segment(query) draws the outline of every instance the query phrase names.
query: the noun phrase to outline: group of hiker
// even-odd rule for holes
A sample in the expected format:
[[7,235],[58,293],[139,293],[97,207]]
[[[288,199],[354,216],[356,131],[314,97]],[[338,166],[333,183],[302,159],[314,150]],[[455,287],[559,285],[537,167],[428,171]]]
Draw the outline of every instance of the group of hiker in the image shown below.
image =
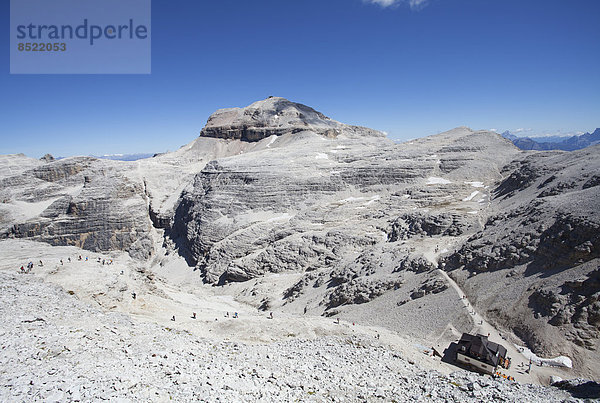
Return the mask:
[[502,373],[499,371],[497,371],[494,375],[494,377],[499,378],[503,378],[514,382],[515,380],[515,378],[511,376],[506,375]]
[[[34,266],[33,262],[31,261],[25,266],[21,266],[19,272],[19,273],[23,274],[30,273]],[[103,259],[98,256],[96,262],[105,265],[112,265],[114,260],[110,259]],[[231,316],[229,312],[225,312],[225,318],[231,318],[235,319],[239,318],[238,312],[234,312]],[[88,256],[84,257],[80,255],[77,258],[78,261],[86,261],[86,262],[90,260]],[[133,300],[137,300],[137,294],[134,290],[131,294]],[[191,318],[193,319],[197,319],[197,315],[196,312],[193,312]],[[270,312],[268,319],[274,319],[273,312]],[[66,262],[60,258],[59,262],[61,266]],[[172,314],[171,321],[176,321],[176,316]],[[44,265],[41,259],[38,265],[43,268]],[[71,258],[67,257],[67,262],[71,264]],[[119,273],[122,275],[124,274],[123,270]]]
[[[34,262],[30,261],[26,266],[21,266],[18,273],[24,274],[31,273],[34,266]],[[97,256],[97,263],[101,263],[103,265],[112,265],[114,260],[110,259],[104,259]],[[85,258],[79,255],[77,259],[79,261],[89,261],[89,257],[86,256]],[[65,263],[65,259],[59,259],[59,264],[63,267]],[[38,266],[43,267],[44,265],[42,260],[39,260]],[[71,257],[67,257],[66,262],[70,263],[72,262]]]
[[[225,312],[227,313],[223,316],[230,319],[230,317],[235,319],[239,318],[239,316],[238,312],[234,312],[231,316],[229,312]],[[191,318],[192,319],[197,319],[197,316],[196,312],[193,312]],[[172,314],[171,321],[175,322],[176,320],[176,316]],[[269,318],[269,319],[273,319],[273,312],[271,312]],[[135,298],[135,293],[132,293],[133,297],[134,300]],[[215,318],[215,321],[218,321],[218,318]]]
[[[19,273],[24,274],[32,273],[31,272],[32,268],[33,270],[34,265],[32,261],[31,261],[26,265],[26,269],[24,266],[20,266]],[[39,266],[43,266],[43,263],[40,259],[39,264]]]

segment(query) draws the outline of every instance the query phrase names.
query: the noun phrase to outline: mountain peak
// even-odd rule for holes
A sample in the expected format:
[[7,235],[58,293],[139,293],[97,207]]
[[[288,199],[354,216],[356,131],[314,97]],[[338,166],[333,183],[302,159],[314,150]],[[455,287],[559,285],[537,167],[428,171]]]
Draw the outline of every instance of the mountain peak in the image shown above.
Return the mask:
[[340,133],[342,124],[329,118],[323,114],[305,105],[293,102],[281,97],[270,97],[263,100],[255,102],[244,108],[231,108],[218,110],[210,116],[206,125],[201,132],[201,137],[212,137],[228,139],[238,139],[246,141],[259,141],[272,135],[282,135],[288,133],[295,133],[303,131],[312,131],[322,135],[335,136]]

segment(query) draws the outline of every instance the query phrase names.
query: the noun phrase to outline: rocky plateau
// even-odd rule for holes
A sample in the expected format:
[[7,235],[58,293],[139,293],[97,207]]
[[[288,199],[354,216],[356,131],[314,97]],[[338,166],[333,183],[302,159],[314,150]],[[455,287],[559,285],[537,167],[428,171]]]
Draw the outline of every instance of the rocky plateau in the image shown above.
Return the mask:
[[[124,267],[135,267],[135,286],[161,298],[173,286],[190,293],[209,292],[260,312],[360,324],[407,337],[421,345],[446,347],[464,332],[485,331],[489,325],[508,346],[525,346],[541,357],[568,356],[574,367],[559,373],[561,377],[600,380],[600,204],[600,144],[576,151],[522,151],[497,133],[460,127],[437,135],[396,144],[380,132],[335,121],[309,107],[275,96],[244,107],[215,111],[196,140],[174,152],[130,162],[83,157],[31,159],[23,155],[0,156],[0,241],[2,257],[13,257],[14,242],[33,241],[108,256],[123,255]],[[84,292],[68,281],[76,297],[57,292],[52,304],[73,310],[72,317],[91,315],[99,328],[75,329],[58,318],[26,323],[8,315],[10,295],[27,295],[26,305],[43,300],[50,286],[33,280],[26,286],[19,277],[3,272],[3,340],[13,340],[17,328],[35,328],[46,336],[57,333],[72,339],[71,333],[94,334],[143,362],[119,361],[122,373],[144,373],[152,365],[151,377],[111,379],[101,385],[102,397],[125,396],[114,391],[135,390],[140,400],[157,398],[204,399],[275,400],[397,400],[416,399],[465,401],[487,399],[557,401],[580,397],[555,388],[548,389],[484,380],[462,372],[439,374],[413,366],[383,347],[341,335],[282,341],[271,347],[200,340],[180,329],[171,342],[161,341],[166,331],[151,321],[132,331],[131,306],[123,303],[124,286],[116,280],[105,283],[112,293]],[[6,355],[2,364],[24,374],[18,382],[2,372],[3,400],[29,394],[86,400],[96,396],[82,386],[62,385],[60,369],[42,368],[52,375],[51,388],[41,389],[20,381],[36,377],[29,361]],[[84,344],[56,353],[67,367],[83,349],[91,360],[102,351]],[[374,373],[361,379],[358,369],[345,375],[335,369],[361,361]],[[205,363],[203,380],[225,371],[222,379],[195,385],[189,374],[198,372],[198,362]],[[186,356],[181,345],[199,343],[196,359]],[[306,383],[290,366],[301,364],[314,383]],[[549,385],[551,377],[543,372],[527,382]],[[47,280],[65,287],[65,277],[48,274]],[[45,354],[63,347],[53,337]],[[244,357],[243,366],[232,370],[233,356]],[[173,355],[181,358],[177,369],[165,361]],[[20,352],[25,342],[2,342]],[[170,374],[158,381],[152,377],[164,370]],[[37,316],[29,307],[20,316]],[[313,354],[326,354],[329,358],[321,361]],[[173,259],[185,260],[177,269]]]

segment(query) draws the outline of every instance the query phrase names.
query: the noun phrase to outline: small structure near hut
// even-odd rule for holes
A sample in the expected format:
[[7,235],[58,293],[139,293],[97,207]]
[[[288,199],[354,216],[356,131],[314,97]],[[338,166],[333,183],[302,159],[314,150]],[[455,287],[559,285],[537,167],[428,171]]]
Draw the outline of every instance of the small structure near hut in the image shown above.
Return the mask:
[[491,375],[495,374],[498,367],[509,369],[510,364],[510,360],[507,356],[507,352],[506,348],[499,344],[489,341],[487,336],[479,334],[475,336],[464,332],[458,344],[456,360],[459,363],[464,364],[478,371]]

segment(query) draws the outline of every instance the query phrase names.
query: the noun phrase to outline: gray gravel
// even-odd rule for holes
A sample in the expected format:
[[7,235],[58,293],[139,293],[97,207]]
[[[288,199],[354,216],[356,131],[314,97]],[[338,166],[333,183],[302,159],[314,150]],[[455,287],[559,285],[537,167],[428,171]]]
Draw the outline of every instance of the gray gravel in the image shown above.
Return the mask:
[[0,273],[0,350],[0,401],[85,401],[96,400],[129,401],[322,401],[475,401],[499,400],[513,402],[534,401],[562,401],[569,398],[568,393],[557,389],[499,381],[461,371],[445,376],[435,371],[422,370],[393,351],[358,337],[344,338],[321,338],[309,341],[296,339],[268,345],[248,345],[232,342],[213,342],[197,338],[187,333],[148,323],[138,323],[121,314],[101,312],[88,306],[57,287],[30,276]]

